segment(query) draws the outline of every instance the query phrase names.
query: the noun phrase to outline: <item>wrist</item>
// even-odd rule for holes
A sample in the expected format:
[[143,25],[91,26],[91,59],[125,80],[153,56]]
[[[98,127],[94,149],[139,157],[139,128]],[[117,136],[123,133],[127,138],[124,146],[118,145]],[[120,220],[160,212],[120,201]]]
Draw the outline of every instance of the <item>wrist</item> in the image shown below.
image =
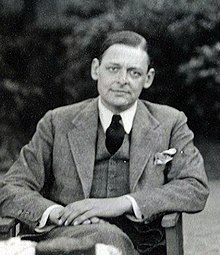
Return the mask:
[[125,196],[120,196],[122,197],[118,197],[121,199],[117,202],[119,202],[123,209],[123,213],[131,213],[132,211],[132,204],[130,200]]

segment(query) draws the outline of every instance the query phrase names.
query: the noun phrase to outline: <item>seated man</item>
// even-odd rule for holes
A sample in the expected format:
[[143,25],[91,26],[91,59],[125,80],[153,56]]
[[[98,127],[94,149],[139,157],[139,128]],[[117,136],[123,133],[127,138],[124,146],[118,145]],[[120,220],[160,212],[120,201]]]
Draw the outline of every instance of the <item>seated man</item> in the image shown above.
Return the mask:
[[193,134],[186,125],[187,119],[183,113],[168,106],[160,105],[138,99],[143,88],[148,89],[153,82],[155,70],[149,67],[150,62],[146,40],[138,34],[128,31],[123,31],[110,34],[102,45],[100,57],[92,60],[91,75],[97,83],[99,97],[49,111],[39,122],[35,133],[30,143],[22,148],[20,156],[10,169],[0,184],[0,212],[2,216],[14,217],[25,223],[38,232],[44,231],[44,239],[63,237],[73,238],[82,246],[87,242],[94,244],[101,243],[115,246],[124,254],[138,254],[141,250],[141,246],[135,233],[135,229],[139,228],[140,232],[143,225],[147,223],[157,225],[156,220],[165,213],[172,212],[198,212],[204,208],[208,194],[207,180],[201,155],[193,143]]

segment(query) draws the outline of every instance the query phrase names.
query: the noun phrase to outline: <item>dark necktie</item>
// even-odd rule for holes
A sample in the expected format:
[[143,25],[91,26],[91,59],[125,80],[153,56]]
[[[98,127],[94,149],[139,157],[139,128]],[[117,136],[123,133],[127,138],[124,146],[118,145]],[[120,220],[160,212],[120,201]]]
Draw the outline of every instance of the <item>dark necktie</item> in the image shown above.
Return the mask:
[[122,144],[124,138],[125,132],[123,127],[120,123],[121,117],[120,115],[113,115],[112,120],[110,126],[107,128],[106,133],[106,147],[109,152],[109,153],[113,155],[120,147]]

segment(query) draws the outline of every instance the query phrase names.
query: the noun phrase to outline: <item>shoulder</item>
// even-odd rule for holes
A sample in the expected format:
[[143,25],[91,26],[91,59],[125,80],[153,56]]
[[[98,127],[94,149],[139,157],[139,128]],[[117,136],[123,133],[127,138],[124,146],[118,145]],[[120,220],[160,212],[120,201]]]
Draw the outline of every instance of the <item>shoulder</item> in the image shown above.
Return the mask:
[[189,128],[187,122],[187,118],[184,112],[178,110],[172,107],[165,105],[157,104],[146,101],[142,101],[152,118],[156,119],[160,126],[163,130],[169,137],[172,131],[173,136],[175,134],[179,134],[181,133],[186,135],[187,134],[191,136],[189,137],[193,137],[193,133]]
[[151,117],[160,123],[161,127],[167,130],[171,130],[176,127],[187,124],[187,118],[185,114],[177,109],[167,105],[157,104],[142,100],[142,102],[146,108],[146,109]]
[[93,99],[88,99],[80,102],[69,105],[64,106],[54,109],[50,111],[54,119],[61,118],[63,119],[68,118],[68,119],[75,116],[76,115],[81,111],[87,107],[88,107],[89,104],[95,100],[95,98],[91,98]]
[[97,99],[93,98],[69,105],[64,106],[56,108],[47,112],[44,117],[39,121],[45,123],[50,123],[47,125],[51,125],[51,126],[56,129],[60,129],[60,131],[67,129],[72,126],[72,120],[81,112],[88,107],[89,108],[92,102],[93,102]]
[[141,100],[141,101],[145,106],[149,113],[163,126],[167,126],[171,127],[174,126],[180,122],[182,123],[186,123],[187,122],[187,118],[185,114],[181,111],[177,109],[167,105],[165,105],[149,102],[150,101]]

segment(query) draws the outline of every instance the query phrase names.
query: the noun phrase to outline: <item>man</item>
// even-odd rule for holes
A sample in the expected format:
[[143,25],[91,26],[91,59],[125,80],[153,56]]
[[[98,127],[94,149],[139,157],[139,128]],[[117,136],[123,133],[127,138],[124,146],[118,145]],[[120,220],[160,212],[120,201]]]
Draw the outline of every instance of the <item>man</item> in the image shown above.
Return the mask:
[[1,184],[0,201],[1,215],[14,217],[29,225],[37,231],[45,231],[45,239],[65,236],[77,239],[82,243],[86,242],[111,244],[120,249],[123,254],[137,254],[138,245],[132,235],[130,225],[149,223],[164,213],[176,211],[183,212],[195,212],[203,210],[208,195],[207,178],[204,169],[202,157],[193,144],[193,135],[186,123],[186,118],[184,114],[170,107],[139,100],[139,96],[143,88],[148,89],[153,82],[155,70],[149,67],[150,61],[148,53],[146,40],[138,34],[128,31],[123,31],[109,35],[103,44],[100,57],[92,60],[91,75],[96,82],[100,97],[50,111],[39,121],[36,132],[28,145],[24,146],[18,159],[7,173],[4,180]]

